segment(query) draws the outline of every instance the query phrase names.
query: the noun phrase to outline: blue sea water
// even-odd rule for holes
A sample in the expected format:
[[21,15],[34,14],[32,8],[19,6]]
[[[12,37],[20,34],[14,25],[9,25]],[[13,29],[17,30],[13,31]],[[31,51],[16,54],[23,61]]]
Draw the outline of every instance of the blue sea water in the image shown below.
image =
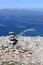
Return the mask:
[[20,15],[16,14],[12,15],[13,14],[9,15],[3,15],[5,14],[0,15],[0,36],[4,35],[8,35],[8,32],[12,32],[11,31],[16,33],[16,35],[17,35],[26,29],[30,28],[28,29],[32,28],[37,31],[28,31],[23,34],[25,36],[43,36],[43,13],[37,13],[39,14],[35,13],[36,14],[32,13],[28,13],[30,14],[18,14]]

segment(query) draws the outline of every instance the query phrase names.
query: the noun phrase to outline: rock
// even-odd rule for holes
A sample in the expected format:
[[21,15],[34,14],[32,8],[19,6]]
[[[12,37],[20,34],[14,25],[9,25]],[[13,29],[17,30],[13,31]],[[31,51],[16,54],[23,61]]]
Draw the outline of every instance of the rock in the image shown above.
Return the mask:
[[19,55],[19,53],[16,49],[15,54],[18,55]]
[[[3,36],[1,37],[0,38],[0,64],[3,62],[9,62],[11,65],[13,63],[17,64],[18,63],[18,65],[19,65],[19,63],[25,65],[43,65],[43,37],[38,36],[34,37],[25,37],[21,36],[17,38],[18,40],[17,44],[15,45],[10,44],[14,42],[12,42],[10,41],[9,36]],[[15,63],[15,62],[16,62],[17,63]]]
[[22,50],[17,50],[21,53],[24,53],[25,51],[21,49]]
[[8,63],[13,65],[14,63],[15,62],[11,61]]

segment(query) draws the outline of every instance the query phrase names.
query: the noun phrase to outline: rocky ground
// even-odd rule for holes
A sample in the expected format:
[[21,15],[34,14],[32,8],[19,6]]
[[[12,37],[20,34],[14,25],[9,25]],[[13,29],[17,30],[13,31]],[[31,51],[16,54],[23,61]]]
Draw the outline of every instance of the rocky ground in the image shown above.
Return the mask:
[[43,37],[38,36],[34,37],[24,37],[26,36],[22,37],[24,36],[20,36],[16,39],[18,39],[18,41],[16,45],[13,45],[9,38],[9,36],[3,36],[1,37],[0,38],[0,65],[43,65]]

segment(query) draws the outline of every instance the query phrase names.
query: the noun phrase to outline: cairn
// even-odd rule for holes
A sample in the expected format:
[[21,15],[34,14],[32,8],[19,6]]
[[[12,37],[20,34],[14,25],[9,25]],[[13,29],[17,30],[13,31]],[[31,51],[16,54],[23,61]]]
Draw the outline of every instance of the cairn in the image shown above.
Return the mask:
[[10,40],[14,46],[16,44],[18,40],[15,38],[15,33],[13,32],[9,32],[10,36]]

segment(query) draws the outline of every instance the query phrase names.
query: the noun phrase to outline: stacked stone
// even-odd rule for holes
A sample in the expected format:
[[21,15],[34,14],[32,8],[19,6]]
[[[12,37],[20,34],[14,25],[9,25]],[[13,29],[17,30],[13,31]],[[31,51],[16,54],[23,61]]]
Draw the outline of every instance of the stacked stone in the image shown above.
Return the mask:
[[10,36],[10,41],[14,41],[15,37],[15,36],[14,32],[9,32]]
[[10,36],[10,40],[13,45],[14,45],[18,42],[17,41],[15,37],[15,33],[13,32],[9,32]]

